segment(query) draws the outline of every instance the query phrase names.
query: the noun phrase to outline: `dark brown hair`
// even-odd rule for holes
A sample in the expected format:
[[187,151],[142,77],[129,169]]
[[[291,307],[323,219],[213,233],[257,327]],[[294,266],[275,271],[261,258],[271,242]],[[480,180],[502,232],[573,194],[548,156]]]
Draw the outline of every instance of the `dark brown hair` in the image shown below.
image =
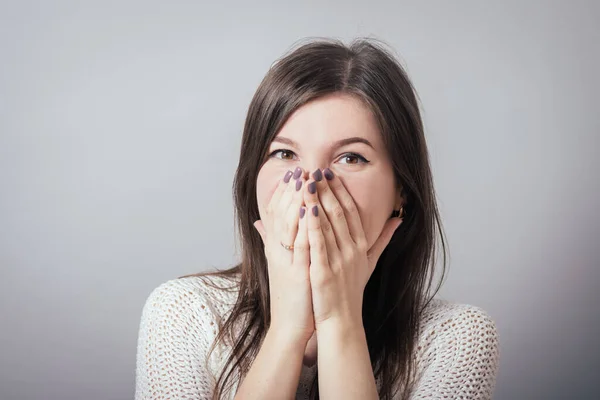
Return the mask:
[[[350,94],[363,101],[375,115],[394,170],[397,183],[403,190],[405,218],[381,256],[364,292],[363,303],[363,322],[375,377],[381,382],[379,392],[381,399],[391,399],[398,388],[406,397],[414,378],[415,366],[414,359],[422,311],[440,288],[446,269],[446,244],[437,206],[417,95],[406,73],[389,49],[379,39],[355,39],[348,47],[336,39],[313,39],[297,47],[273,64],[258,88],[250,104],[243,132],[239,162],[234,182],[234,196],[237,228],[241,239],[241,263],[227,270],[198,274],[202,276],[214,275],[237,278],[239,292],[235,306],[222,324],[211,351],[218,342],[224,342],[229,332],[232,352],[218,378],[214,400],[231,388],[235,379],[243,379],[259,350],[270,323],[270,307],[268,269],[261,239],[252,224],[260,218],[256,193],[257,177],[271,142],[291,114],[309,101],[333,93]],[[432,294],[438,235],[443,249],[442,277]],[[318,398],[318,386],[316,377],[311,386],[311,398]],[[234,331],[234,324],[242,326],[240,330]]]

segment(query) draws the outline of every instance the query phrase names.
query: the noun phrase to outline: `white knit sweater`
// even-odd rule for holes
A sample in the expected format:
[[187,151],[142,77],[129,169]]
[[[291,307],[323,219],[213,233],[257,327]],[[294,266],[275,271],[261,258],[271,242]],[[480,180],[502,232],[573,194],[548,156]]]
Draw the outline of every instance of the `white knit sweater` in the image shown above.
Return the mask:
[[[209,359],[205,359],[217,332],[218,321],[228,316],[236,299],[236,291],[217,290],[196,276],[169,281],[156,288],[147,300],[142,313],[137,350],[136,387],[135,400],[180,399],[210,399],[215,388],[215,379],[223,366],[231,346],[219,345]],[[494,322],[482,309],[473,306],[454,304],[435,299],[430,304],[423,315],[417,353],[417,380],[409,399],[490,399],[494,388],[499,354],[497,333]],[[296,399],[307,399],[310,387],[316,368],[303,366]],[[232,285],[224,278],[211,276],[210,280],[220,286]],[[240,382],[236,382],[228,398],[232,399]]]

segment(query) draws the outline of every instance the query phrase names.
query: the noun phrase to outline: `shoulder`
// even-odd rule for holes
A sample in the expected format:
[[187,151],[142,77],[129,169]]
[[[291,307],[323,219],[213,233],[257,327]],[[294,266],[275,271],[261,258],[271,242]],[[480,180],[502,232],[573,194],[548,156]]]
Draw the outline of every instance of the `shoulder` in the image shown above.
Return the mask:
[[193,276],[170,280],[156,287],[149,295],[144,304],[139,330],[137,349],[136,376],[136,399],[163,398],[173,398],[176,389],[178,399],[183,395],[187,398],[209,398],[226,349],[223,345],[215,347],[215,352],[210,351],[218,332],[220,321],[230,308],[230,304],[236,300],[236,292],[232,288],[234,284],[221,276]]
[[203,275],[201,276],[192,276],[169,280],[161,284],[152,291],[147,298],[143,307],[140,325],[140,337],[155,337],[160,333],[163,340],[174,340],[179,334],[205,341],[210,342],[214,339],[222,322],[229,316],[237,299],[236,282],[224,277],[211,275]]
[[424,310],[421,319],[421,329],[425,331],[434,328],[443,328],[443,331],[454,331],[458,329],[466,329],[470,331],[477,330],[482,330],[489,331],[490,334],[495,334],[495,323],[491,316],[484,310],[479,307],[467,304],[454,303],[439,299],[433,299]]
[[158,311],[163,315],[173,313],[178,315],[203,314],[210,313],[217,317],[223,317],[231,308],[236,301],[235,281],[221,276],[202,275],[200,276],[191,276],[170,280],[161,284],[151,292],[145,302],[143,314],[146,315],[153,311]]
[[488,356],[495,361],[498,344],[498,335],[495,322],[487,312],[479,307],[467,304],[460,304],[434,298],[425,309],[422,315],[420,327],[419,348],[423,350],[434,347],[438,350],[444,349],[450,352],[461,352],[471,349],[479,348],[484,356]]
[[458,395],[474,395],[489,399],[493,390],[498,366],[499,354],[498,335],[495,322],[489,314],[481,308],[473,305],[452,303],[434,298],[424,310],[421,321],[417,360],[422,389],[453,396]]

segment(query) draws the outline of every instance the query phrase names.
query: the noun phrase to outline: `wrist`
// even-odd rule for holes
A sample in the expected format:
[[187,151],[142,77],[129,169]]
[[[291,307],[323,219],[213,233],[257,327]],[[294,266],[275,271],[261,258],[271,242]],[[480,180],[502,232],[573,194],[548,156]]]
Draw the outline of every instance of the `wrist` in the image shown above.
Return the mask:
[[317,338],[324,338],[340,340],[349,340],[355,338],[361,339],[366,336],[362,322],[362,320],[340,319],[331,318],[316,325]]
[[274,346],[287,352],[299,352],[303,355],[310,336],[307,339],[304,334],[301,334],[271,327],[267,331],[265,338],[265,340],[271,342]]

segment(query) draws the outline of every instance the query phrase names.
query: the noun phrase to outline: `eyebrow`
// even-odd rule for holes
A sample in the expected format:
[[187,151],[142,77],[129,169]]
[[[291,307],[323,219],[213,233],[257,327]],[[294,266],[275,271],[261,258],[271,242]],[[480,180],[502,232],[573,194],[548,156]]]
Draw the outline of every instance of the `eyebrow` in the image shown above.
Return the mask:
[[[337,148],[349,145],[355,143],[362,143],[367,145],[374,149],[375,149],[373,145],[367,139],[360,137],[351,137],[347,138],[334,142],[334,148]],[[298,144],[293,140],[285,137],[278,136],[273,139],[273,142],[277,142],[289,145],[298,148]]]

